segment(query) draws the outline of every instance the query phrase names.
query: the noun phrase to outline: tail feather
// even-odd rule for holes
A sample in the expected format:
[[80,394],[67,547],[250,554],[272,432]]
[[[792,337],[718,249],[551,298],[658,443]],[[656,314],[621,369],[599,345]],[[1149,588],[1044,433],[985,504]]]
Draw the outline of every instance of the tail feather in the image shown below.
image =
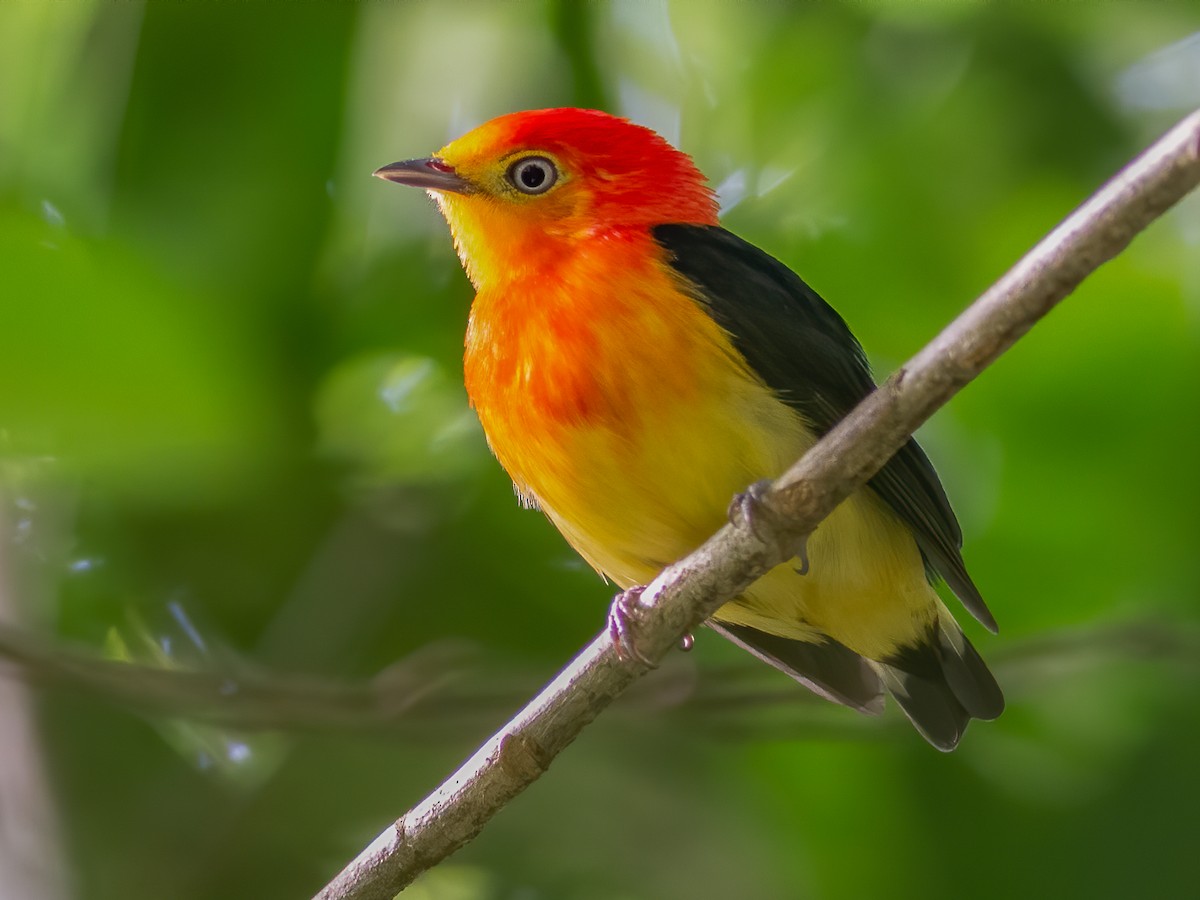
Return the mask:
[[970,716],[949,689],[945,681],[911,673],[890,664],[879,664],[881,680],[918,732],[937,749],[948,752],[954,750],[965,731]]
[[985,663],[956,624],[947,618],[937,623],[922,643],[902,649],[877,665],[883,683],[916,728],[931,744],[944,752],[954,749],[972,718],[990,720],[1000,715],[1004,707],[1003,693]]
[[1004,710],[1004,697],[990,670],[947,612],[916,645],[907,646],[881,661],[868,660],[833,639],[812,643],[773,635],[751,627],[709,620],[708,625],[726,638],[794,678],[820,696],[875,716],[882,710],[882,690],[887,689],[921,735],[940,751],[951,751],[957,746],[971,718],[994,719]]
[[986,720],[994,720],[1003,712],[1005,703],[1002,691],[982,658],[956,624],[944,622],[938,630],[938,650],[945,679],[955,697],[971,717]]

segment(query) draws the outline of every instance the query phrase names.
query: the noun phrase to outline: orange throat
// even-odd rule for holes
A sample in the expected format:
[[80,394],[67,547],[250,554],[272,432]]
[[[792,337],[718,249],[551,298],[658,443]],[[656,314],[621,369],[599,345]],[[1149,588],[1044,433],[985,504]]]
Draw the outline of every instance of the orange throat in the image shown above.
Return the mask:
[[569,441],[571,432],[597,429],[628,437],[656,413],[656,398],[686,399],[696,388],[695,380],[671,360],[685,358],[699,337],[694,326],[679,328],[679,319],[708,320],[693,302],[677,292],[664,268],[655,262],[659,251],[645,232],[582,242],[566,250],[560,264],[522,273],[517,278],[481,289],[473,304],[466,338],[465,371],[466,387],[494,451],[523,492],[540,480],[531,467],[555,461],[534,459],[541,444]]

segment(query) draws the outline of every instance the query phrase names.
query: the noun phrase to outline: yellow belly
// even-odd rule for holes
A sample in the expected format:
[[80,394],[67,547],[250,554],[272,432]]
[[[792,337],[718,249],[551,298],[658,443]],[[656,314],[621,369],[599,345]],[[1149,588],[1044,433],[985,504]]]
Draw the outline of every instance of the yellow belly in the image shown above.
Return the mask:
[[[690,414],[665,423],[630,456],[604,451],[605,435],[583,432],[575,436],[573,454],[588,475],[537,500],[567,539],[592,566],[624,588],[650,581],[662,567],[691,552],[724,523],[731,498],[756,480],[776,477],[814,442],[796,415],[765,392],[756,403],[727,407],[756,414],[733,422],[727,416]],[[813,641],[827,634],[867,657],[880,659],[924,633],[940,602],[925,578],[922,560],[911,534],[876,495],[863,489],[841,504],[808,540],[809,572],[800,576],[793,563],[776,567],[737,600],[721,607],[715,618],[787,637]]]

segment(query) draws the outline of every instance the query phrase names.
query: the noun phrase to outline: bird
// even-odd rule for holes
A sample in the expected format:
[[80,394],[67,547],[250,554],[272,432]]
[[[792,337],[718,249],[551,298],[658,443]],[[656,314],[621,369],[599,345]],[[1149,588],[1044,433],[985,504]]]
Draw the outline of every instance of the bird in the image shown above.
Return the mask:
[[[690,553],[725,523],[732,497],[746,497],[746,486],[777,477],[876,387],[863,349],[840,315],[788,266],[720,226],[715,194],[691,158],[650,128],[600,110],[559,108],[511,112],[480,125],[429,156],[379,167],[376,177],[428,191],[449,226],[456,252],[475,291],[466,328],[463,370],[467,393],[492,450],[526,506],[540,509],[588,564],[627,593],[647,584],[664,567]],[[803,566],[780,564],[717,611],[707,625],[828,700],[877,716],[890,693],[923,738],[942,751],[955,749],[970,719],[994,720],[1005,707],[1001,688],[934,588],[943,579],[971,614],[993,633],[997,625],[962,561],[962,531],[932,464],[915,439],[910,439],[877,474],[834,510],[808,539]]]

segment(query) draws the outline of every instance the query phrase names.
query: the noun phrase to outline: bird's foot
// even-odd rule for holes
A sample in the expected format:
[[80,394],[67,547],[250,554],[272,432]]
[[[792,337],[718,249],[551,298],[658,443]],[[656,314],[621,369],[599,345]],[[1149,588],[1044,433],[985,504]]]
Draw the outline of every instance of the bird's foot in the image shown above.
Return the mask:
[[770,481],[765,479],[752,483],[746,490],[735,495],[730,504],[727,515],[730,523],[736,526],[746,525],[757,538],[765,544],[775,540],[774,535],[764,535],[762,528],[773,515],[766,505],[765,496],[771,485]]
[[729,521],[736,526],[745,525],[763,543],[769,545],[774,544],[786,559],[800,559],[800,565],[794,569],[800,576],[809,573],[810,565],[807,550],[808,534],[797,538],[785,534],[785,529],[781,527],[780,519],[765,501],[765,496],[771,485],[770,480],[761,480],[750,485],[745,491],[734,496],[728,511]]
[[635,586],[616,595],[610,608],[608,619],[608,630],[618,657],[623,663],[629,663],[635,660],[650,668],[657,668],[657,663],[646,655],[638,645],[638,633],[642,614],[637,605],[646,586]]

